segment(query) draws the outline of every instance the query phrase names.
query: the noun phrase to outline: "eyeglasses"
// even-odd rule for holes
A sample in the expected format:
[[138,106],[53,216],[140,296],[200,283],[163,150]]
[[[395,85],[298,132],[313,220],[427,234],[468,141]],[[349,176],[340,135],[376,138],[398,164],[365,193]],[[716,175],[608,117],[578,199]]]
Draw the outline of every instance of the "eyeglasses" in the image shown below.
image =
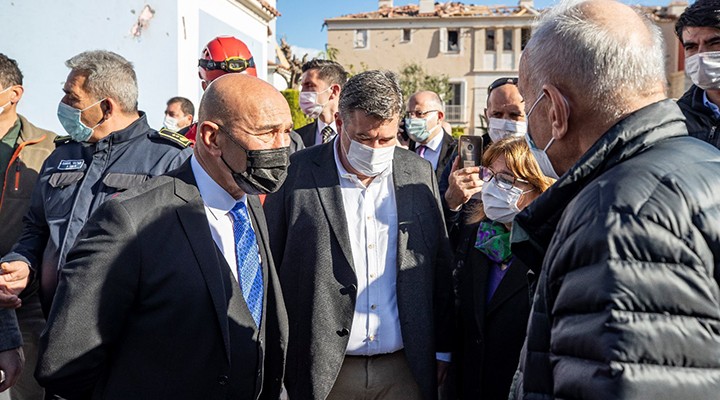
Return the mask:
[[484,182],[488,182],[494,178],[498,187],[502,189],[510,189],[515,186],[513,185],[517,182],[529,184],[527,180],[522,179],[506,173],[497,173],[493,172],[490,168],[486,167],[480,167],[480,177]]
[[488,90],[488,95],[495,89],[499,87],[507,84],[511,84],[517,86],[518,82],[518,78],[516,77],[504,77],[496,80],[489,85]]
[[413,117],[418,118],[422,118],[429,113],[434,112],[439,112],[439,110],[429,110],[427,111],[409,111],[405,113],[405,117],[407,118],[411,118]]
[[228,72],[242,72],[249,68],[255,67],[254,60],[252,56],[249,60],[244,59],[240,57],[229,57],[223,61],[218,61],[203,59],[199,59],[199,66],[208,70],[222,70]]

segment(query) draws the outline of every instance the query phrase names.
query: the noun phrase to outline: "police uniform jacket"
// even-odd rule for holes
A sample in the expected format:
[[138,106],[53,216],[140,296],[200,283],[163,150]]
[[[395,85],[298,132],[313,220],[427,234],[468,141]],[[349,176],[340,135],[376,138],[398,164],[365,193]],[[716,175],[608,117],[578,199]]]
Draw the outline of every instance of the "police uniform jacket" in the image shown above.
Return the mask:
[[179,167],[191,154],[189,143],[183,136],[170,131],[157,132],[148,126],[145,114],[141,112],[139,118],[126,128],[112,133],[96,143],[79,143],[66,138],[56,141],[57,147],[43,164],[38,182],[33,191],[30,208],[24,219],[25,224],[19,240],[10,252],[2,261],[24,260],[35,270],[40,282],[40,295],[44,310],[47,314],[57,283],[57,277],[66,257],[80,230],[93,212],[106,200],[125,190],[138,185],[151,178]]

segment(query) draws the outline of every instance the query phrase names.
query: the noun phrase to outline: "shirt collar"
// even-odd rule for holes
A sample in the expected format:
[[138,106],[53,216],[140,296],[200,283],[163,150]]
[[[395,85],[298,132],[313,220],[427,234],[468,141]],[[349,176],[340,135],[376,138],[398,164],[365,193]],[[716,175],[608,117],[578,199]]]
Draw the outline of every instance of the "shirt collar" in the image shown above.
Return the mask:
[[191,165],[198,189],[205,205],[213,215],[217,219],[227,214],[235,205],[239,201],[246,202],[246,194],[240,200],[236,200],[211,177],[204,169],[197,160],[193,154],[191,157]]
[[710,109],[712,111],[716,118],[720,118],[720,107],[710,101],[709,100],[707,96],[707,91],[703,91],[703,101],[704,105]]
[[[355,181],[360,182],[356,174],[350,172],[343,166],[339,156],[339,148],[341,145],[340,137],[338,135],[334,142],[333,148],[334,150],[334,157],[337,170],[338,174],[341,178],[348,179]],[[383,178],[387,176],[392,173],[394,159],[392,164],[384,171],[375,177],[378,178]]]
[[425,146],[433,151],[437,151],[437,149],[441,146],[444,134],[442,127],[439,133],[425,145]]
[[330,126],[333,130],[336,134],[337,132],[336,124],[334,120],[329,124],[324,123],[323,121],[318,118],[318,132],[321,132],[326,126]]

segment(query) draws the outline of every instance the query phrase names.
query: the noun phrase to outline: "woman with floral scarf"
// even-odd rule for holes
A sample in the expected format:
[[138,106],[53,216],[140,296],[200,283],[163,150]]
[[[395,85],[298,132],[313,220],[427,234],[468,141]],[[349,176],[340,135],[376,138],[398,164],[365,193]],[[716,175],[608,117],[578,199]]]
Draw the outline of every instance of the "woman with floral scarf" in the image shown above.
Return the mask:
[[452,362],[457,366],[458,394],[460,399],[506,400],[524,339],[531,302],[528,267],[514,257],[510,247],[510,231],[514,217],[555,181],[543,175],[523,137],[508,137],[492,144],[484,152],[479,177],[482,182],[482,201],[459,229],[457,237],[455,283],[457,304],[458,338]]

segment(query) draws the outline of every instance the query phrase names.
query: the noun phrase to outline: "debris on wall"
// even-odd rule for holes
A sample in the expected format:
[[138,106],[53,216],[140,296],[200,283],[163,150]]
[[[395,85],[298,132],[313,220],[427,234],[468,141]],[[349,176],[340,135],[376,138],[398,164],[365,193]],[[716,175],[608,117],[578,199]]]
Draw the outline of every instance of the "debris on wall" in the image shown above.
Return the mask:
[[[140,12],[137,19],[136,23],[131,27],[130,31],[130,35],[134,38],[139,40],[144,30],[149,26],[149,22],[154,16],[155,10],[146,4]],[[132,13],[135,13],[134,10],[131,10]]]

